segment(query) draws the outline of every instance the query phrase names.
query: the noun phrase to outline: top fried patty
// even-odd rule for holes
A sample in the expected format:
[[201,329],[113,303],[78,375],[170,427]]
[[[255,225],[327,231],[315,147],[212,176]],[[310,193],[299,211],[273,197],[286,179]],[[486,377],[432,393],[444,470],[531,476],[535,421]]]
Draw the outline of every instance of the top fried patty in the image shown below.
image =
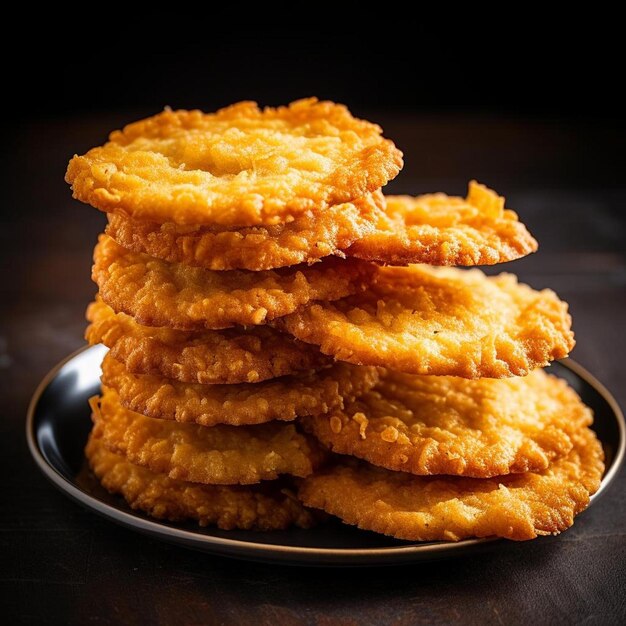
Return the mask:
[[383,138],[381,128],[375,124],[354,118],[345,106],[312,98],[293,102],[288,106],[260,109],[255,102],[241,102],[207,115],[200,111],[168,110],[112,133],[107,143],[71,160],[66,175],[76,198],[104,211],[122,211],[135,218],[186,225],[218,224],[229,226],[248,226],[286,222],[307,210],[322,210],[332,205],[351,201],[379,188],[397,175],[402,166],[402,154],[390,140]]

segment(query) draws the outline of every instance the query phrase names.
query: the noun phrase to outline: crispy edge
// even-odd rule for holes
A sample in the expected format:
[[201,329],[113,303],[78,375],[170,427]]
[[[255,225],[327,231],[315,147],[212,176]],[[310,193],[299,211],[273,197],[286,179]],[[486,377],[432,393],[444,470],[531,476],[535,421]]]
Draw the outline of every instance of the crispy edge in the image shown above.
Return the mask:
[[261,325],[295,311],[298,307],[314,300],[334,300],[361,290],[374,270],[368,262],[352,259],[343,260],[330,257],[310,267],[302,266],[257,272],[242,270],[219,272],[172,263],[128,251],[106,235],[101,235],[95,248],[92,278],[99,288],[100,297],[117,312],[122,312],[132,316],[141,324],[149,326],[167,326],[181,330],[217,330],[239,325]]
[[[250,226],[286,222],[308,210],[323,210],[332,205],[349,202],[381,187],[398,174],[403,165],[402,154],[389,139],[383,138],[379,126],[353,117],[345,106],[310,98],[293,102],[285,107],[259,109],[255,102],[241,102],[209,115],[200,111],[170,110],[128,125],[122,130],[111,133],[109,142],[103,146],[94,148],[82,156],[76,155],[69,162],[65,179],[72,187],[73,197],[106,212],[123,211],[138,218],[161,222],[171,221],[180,224],[218,224],[230,226]],[[331,126],[333,138],[344,133],[348,140],[343,154],[326,178],[307,182],[299,179],[296,192],[293,186],[285,186],[283,174],[279,185],[271,176],[251,184],[233,179],[208,191],[203,188],[196,171],[183,172],[166,164],[157,152],[148,151],[149,158],[144,158],[135,164],[135,172],[117,166],[130,154],[123,147],[138,138],[164,138],[185,129],[200,128],[210,120],[263,119],[290,119],[295,125],[305,124],[323,134]],[[144,169],[169,171],[176,169],[177,178],[184,177],[177,188],[173,183],[162,190],[146,183]],[[349,148],[355,140],[363,144],[359,149]],[[174,186],[180,193],[173,193]]]
[[344,402],[370,389],[378,379],[378,369],[339,363],[321,371],[254,384],[245,383],[238,385],[204,385],[180,383],[156,376],[136,375],[127,371],[123,364],[115,360],[109,353],[103,360],[101,378],[103,385],[114,389],[118,394],[121,405],[134,412],[154,418],[173,420],[183,423],[194,423],[208,427],[220,424],[227,424],[235,426],[262,424],[273,420],[292,421],[303,415],[316,415],[343,406]]
[[97,436],[92,432],[88,440],[85,451],[90,467],[105,489],[111,493],[121,495],[132,509],[140,510],[157,519],[164,519],[174,522],[189,519],[196,520],[200,526],[215,526],[224,530],[240,529],[264,531],[285,529],[291,526],[310,529],[315,523],[315,516],[299,503],[290,489],[273,485],[253,486],[225,486],[203,485],[176,480],[132,464],[122,456],[108,451]]
[[136,253],[144,253],[166,261],[220,271],[241,269],[259,271],[306,263],[310,264],[324,257],[332,255],[345,257],[343,251],[358,239],[374,229],[375,215],[385,204],[382,192],[378,191],[352,203],[338,204],[318,213],[306,212],[292,222],[275,226],[260,226],[236,229],[220,227],[204,227],[198,226],[182,227],[172,223],[161,224],[132,218],[119,213],[109,213],[106,233],[122,246]]
[[172,329],[142,326],[131,317],[123,313],[116,313],[98,298],[87,307],[86,318],[91,322],[85,331],[85,338],[91,346],[101,343],[108,347],[112,356],[125,364],[128,371],[138,374],[157,375],[187,383],[220,384],[256,383],[269,379],[328,366],[331,361],[314,348],[268,326],[234,330],[187,332]]
[[[518,299],[525,295],[533,295],[532,303],[527,301],[520,303],[518,314],[510,323],[517,331],[514,336],[508,337],[495,329],[487,341],[472,341],[472,351],[468,351],[469,341],[458,347],[458,359],[419,353],[420,346],[414,345],[408,348],[406,335],[412,333],[403,331],[405,338],[389,336],[386,342],[383,334],[392,332],[393,322],[379,315],[380,309],[390,305],[393,301],[376,291],[376,283],[385,272],[422,272],[461,276],[466,271],[447,268],[426,268],[422,266],[412,266],[407,268],[380,268],[376,277],[368,290],[332,303],[318,302],[310,304],[275,322],[275,327],[285,330],[301,341],[318,346],[321,352],[336,359],[360,365],[374,365],[416,375],[450,375],[474,379],[485,377],[496,378],[526,375],[535,368],[548,366],[551,361],[566,357],[575,345],[568,307],[551,289],[535,291],[510,274],[487,277],[483,275],[484,280],[500,285],[503,290]],[[366,324],[351,321],[351,317],[361,319],[364,313],[371,318]],[[376,333],[370,328],[362,329],[369,324],[377,327]],[[466,273],[483,274],[477,268]],[[367,307],[377,312],[373,315],[367,311]],[[402,284],[397,288],[406,289],[408,285]]]
[[346,523],[401,539],[416,541],[456,541],[472,537],[499,537],[515,540],[529,540],[541,535],[557,534],[572,526],[575,516],[588,507],[590,496],[598,490],[604,469],[602,449],[592,430],[584,428],[574,436],[574,447],[567,457],[557,460],[545,472],[520,474],[492,479],[478,479],[451,477],[420,477],[376,468],[361,461],[347,461],[304,480],[301,484],[298,495],[306,506],[321,509],[338,517]]
[[[388,213],[383,212],[380,216],[377,229],[365,234],[346,251],[347,255],[391,265],[407,265],[413,263],[422,263],[445,266],[450,265],[462,266],[491,265],[521,258],[537,250],[538,244],[514,211],[504,209],[504,199],[491,190],[475,181],[470,181],[467,198],[449,197],[442,194],[429,194],[416,197],[404,196],[387,196]],[[439,204],[446,199],[450,200],[449,215],[454,215],[460,201],[477,209],[478,214],[468,221],[460,220],[451,225],[408,224],[413,207],[434,203]]]
[[113,389],[102,386],[102,397],[92,402],[94,431],[109,451],[124,455],[131,462],[175,479],[207,484],[253,484],[265,480],[273,480],[284,474],[301,477],[309,475],[323,461],[324,453],[314,440],[298,432],[293,424],[275,422],[251,426],[215,426],[210,428],[150,418],[128,410],[121,406],[117,394]]
[[[420,475],[449,475],[485,478],[503,475],[545,470],[551,462],[568,454],[572,448],[572,435],[579,429],[591,424],[593,419],[590,409],[584,405],[576,393],[565,381],[546,374],[541,370],[536,370],[524,378],[497,380],[480,379],[475,381],[449,377],[415,377],[421,379],[430,379],[439,385],[458,382],[465,387],[488,384],[492,387],[490,393],[499,395],[495,386],[499,384],[504,396],[510,381],[520,386],[516,392],[527,397],[534,393],[538,401],[551,400],[560,404],[552,408],[543,429],[530,434],[519,429],[505,436],[504,427],[500,440],[496,421],[487,434],[479,442],[475,425],[467,424],[467,436],[465,440],[455,428],[454,435],[447,431],[440,437],[425,436],[411,426],[402,428],[396,423],[407,411],[419,417],[420,407],[412,408],[402,400],[402,394],[396,398],[391,395],[386,398],[398,413],[384,416],[367,414],[366,409],[369,396],[375,402],[380,394],[385,398],[384,388],[376,387],[343,410],[334,408],[329,414],[304,417],[300,421],[303,427],[334,452],[354,456],[386,469]],[[465,392],[451,386],[441,390],[440,400]],[[399,385],[407,376],[390,373],[386,375]],[[427,430],[436,429],[438,425],[430,423]],[[498,415],[490,414],[490,419],[498,420]],[[445,430],[443,423],[438,429]]]

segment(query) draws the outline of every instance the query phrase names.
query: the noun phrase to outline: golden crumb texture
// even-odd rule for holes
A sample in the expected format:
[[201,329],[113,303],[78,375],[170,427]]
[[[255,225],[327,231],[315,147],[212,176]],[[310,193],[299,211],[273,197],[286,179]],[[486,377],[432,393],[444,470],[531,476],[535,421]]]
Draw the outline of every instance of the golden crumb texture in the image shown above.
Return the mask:
[[320,211],[334,205],[355,200],[381,187],[396,176],[403,165],[402,154],[390,140],[383,138],[380,126],[353,117],[345,106],[312,98],[294,102],[287,106],[261,109],[253,102],[240,102],[209,115],[200,111],[169,110],[129,125],[111,134],[107,143],[71,160],[66,173],[66,181],[72,186],[74,197],[103,211],[122,212],[134,218],[185,225],[216,224],[228,226],[249,226],[285,222],[309,210]]
[[333,303],[313,303],[288,316],[282,326],[299,339],[319,346],[323,353],[351,363],[380,366],[406,373],[425,375],[452,375],[466,378],[524,376],[537,367],[546,366],[553,360],[565,357],[575,345],[567,305],[550,290],[535,291],[508,273],[489,278],[478,269],[467,270],[414,265],[407,267],[383,267],[378,270],[367,290]]
[[109,451],[93,432],[88,441],[85,452],[93,472],[109,492],[123,496],[132,509],[140,510],[157,519],[163,519],[174,522],[190,519],[198,522],[200,526],[215,526],[224,530],[236,529],[265,531],[286,529],[292,526],[308,528],[314,525],[315,519],[311,512],[301,505],[289,489],[273,485],[245,486],[201,485],[173,479],[133,464],[122,456]]
[[305,418],[304,427],[335,452],[355,456],[387,469],[422,475],[444,474],[482,478],[547,469],[550,463],[572,451],[574,434],[592,422],[592,413],[565,381],[536,370],[526,377],[472,380],[442,376],[416,376],[384,371],[379,383],[368,392],[348,403],[344,409]]
[[92,277],[99,287],[100,297],[116,311],[132,315],[139,323],[150,326],[167,326],[182,330],[221,329],[239,325],[259,325],[293,312],[299,307],[313,300],[333,300],[363,289],[364,281],[373,272],[371,264],[358,260],[327,259],[314,265],[255,272],[240,270],[221,272],[156,259],[145,254],[132,252],[116,243],[111,237],[102,234],[95,248]]
[[125,456],[131,462],[174,479],[209,484],[251,484],[278,478],[282,473],[302,477],[309,475],[322,459],[322,453],[314,443],[298,432],[293,424],[280,422],[238,427],[220,425],[208,428],[194,424],[181,424],[173,421],[150,418],[128,410],[121,405],[115,390],[103,386],[99,403],[92,402],[94,431],[108,450]]
[[240,269],[259,271],[306,263],[310,264],[329,255],[344,256],[344,250],[357,240],[374,231],[376,221],[385,205],[385,200],[381,192],[377,191],[353,202],[334,205],[324,211],[316,213],[309,211],[298,216],[292,222],[273,225],[232,228],[214,225],[210,226],[182,226],[169,222],[164,224],[131,218],[119,213],[109,213],[106,233],[127,249],[168,261],[220,271]]
[[322,414],[334,409],[341,409],[345,401],[360,395],[371,388],[378,380],[378,368],[357,366],[341,362],[317,372],[313,371],[297,376],[289,376],[254,384],[246,383],[231,385],[207,385],[183,383],[152,375],[140,375],[129,372],[121,362],[115,360],[110,353],[105,356],[102,366],[102,384],[117,391],[121,405],[130,410],[153,418],[174,420],[183,423],[195,423],[207,427],[219,424],[229,424],[235,426],[260,424],[274,420],[293,421],[299,416]]
[[229,329],[218,331],[187,332],[164,327],[150,327],[139,324],[130,316],[123,313],[116,313],[98,297],[87,309],[87,318],[90,323],[86,330],[85,337],[91,346],[101,343],[109,348],[112,356],[123,363],[129,372],[159,376],[189,383],[218,384],[256,383],[264,380],[319,368],[329,365],[330,361],[315,348],[267,326],[259,326],[248,329]]
[[557,534],[569,528],[574,522],[574,517],[587,507],[591,495],[597,491],[604,469],[602,449],[592,430],[583,427],[573,437],[573,447],[567,456],[553,462],[546,470],[489,479],[478,479],[441,476],[424,477],[377,468],[363,462],[346,460],[323,472],[305,479],[298,494],[305,505],[321,509],[338,517],[346,523],[401,539],[416,541],[455,541],[472,537],[500,537],[515,540],[529,540],[541,535]]
[[406,265],[412,263],[465,266],[488,265],[510,261],[527,255],[537,250],[537,243],[513,211],[505,209],[505,199],[476,181],[470,181],[467,198],[450,196],[440,193],[417,196],[386,196],[386,210],[379,211],[376,229],[366,234],[352,245],[347,254],[360,258],[392,265]]

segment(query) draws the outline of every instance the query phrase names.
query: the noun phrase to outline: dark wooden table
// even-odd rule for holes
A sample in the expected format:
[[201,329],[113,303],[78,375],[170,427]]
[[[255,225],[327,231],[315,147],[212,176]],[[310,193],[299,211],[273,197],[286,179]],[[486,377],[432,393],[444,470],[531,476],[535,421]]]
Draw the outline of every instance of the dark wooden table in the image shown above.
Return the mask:
[[[273,624],[487,623],[504,624],[617,624],[626,620],[626,487],[623,474],[607,495],[563,536],[526,543],[500,543],[478,555],[437,563],[387,569],[353,570],[298,569],[225,560],[160,543],[110,524],[64,498],[39,473],[28,454],[23,430],[26,407],[37,382],[59,359],[83,344],[83,309],[95,290],[89,278],[91,249],[105,219],[98,212],[72,201],[62,177],[68,156],[98,142],[125,117],[110,116],[22,123],[3,145],[3,202],[0,232],[0,432],[3,489],[0,501],[1,614],[5,623],[124,624],[268,623]],[[477,177],[505,193],[542,244],[538,255],[506,266],[535,287],[552,286],[571,306],[578,342],[574,357],[607,384],[623,407],[626,403],[623,368],[626,314],[626,185],[623,179],[622,135],[608,124],[560,123],[555,121],[414,119],[406,116],[389,116],[384,127],[407,153],[407,165],[394,190],[417,192],[439,189],[461,193],[468,178]]]

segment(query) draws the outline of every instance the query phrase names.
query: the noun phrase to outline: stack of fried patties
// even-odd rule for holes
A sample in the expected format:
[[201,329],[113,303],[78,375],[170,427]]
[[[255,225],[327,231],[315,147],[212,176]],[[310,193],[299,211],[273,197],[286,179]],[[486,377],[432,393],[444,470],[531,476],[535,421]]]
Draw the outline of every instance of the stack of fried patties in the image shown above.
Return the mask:
[[106,489],[121,493],[130,505],[162,519],[192,518],[224,528],[269,529],[311,525],[314,516],[296,498],[292,479],[308,477],[326,457],[323,447],[294,424],[294,419],[341,409],[345,401],[366,392],[379,379],[376,369],[337,362],[271,324],[315,301],[327,302],[362,291],[376,268],[366,261],[345,258],[340,252],[372,229],[373,214],[385,205],[380,187],[401,170],[401,154],[375,125],[355,119],[344,107],[308,100],[277,109],[260,110],[254,103],[241,103],[212,114],[169,110],[113,133],[108,143],[70,161],[67,177],[77,197],[108,213],[108,224],[94,250],[93,278],[100,289],[95,302],[89,306],[87,340],[110,348],[102,363],[102,395],[92,400],[94,426],[86,451],[92,468]]
[[86,450],[92,469],[107,490],[122,494],[129,504],[156,517],[177,520],[189,518],[224,528],[271,529],[312,525],[318,508],[360,527],[406,539],[425,540],[494,535],[520,539],[567,529],[598,487],[603,468],[601,448],[589,427],[592,415],[566,383],[538,369],[567,354],[574,344],[566,305],[550,291],[535,292],[508,274],[489,278],[481,272],[431,266],[493,264],[517,258],[536,250],[536,242],[496,193],[472,181],[466,199],[441,195],[383,197],[381,189],[402,168],[401,154],[376,125],[354,118],[345,107],[312,99],[274,109],[243,102],[209,115],[196,111],[167,111],[114,132],[108,143],[71,160],[67,176],[76,197],[108,213],[108,224],[95,249],[93,275],[100,292],[88,310],[87,340],[109,347],[102,368],[102,396],[92,400],[94,426]]

